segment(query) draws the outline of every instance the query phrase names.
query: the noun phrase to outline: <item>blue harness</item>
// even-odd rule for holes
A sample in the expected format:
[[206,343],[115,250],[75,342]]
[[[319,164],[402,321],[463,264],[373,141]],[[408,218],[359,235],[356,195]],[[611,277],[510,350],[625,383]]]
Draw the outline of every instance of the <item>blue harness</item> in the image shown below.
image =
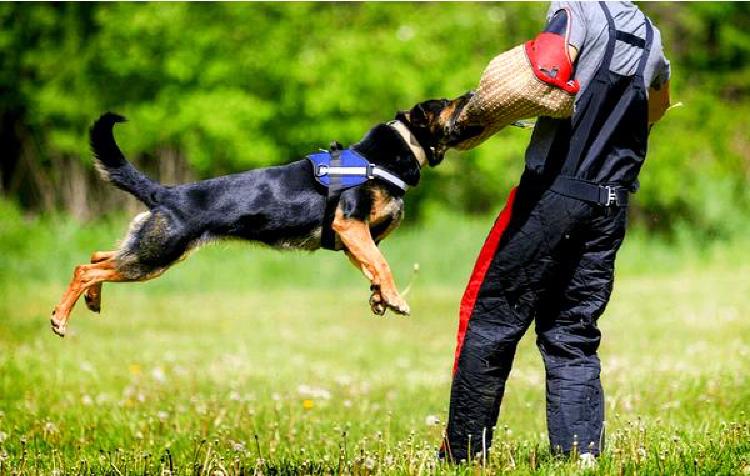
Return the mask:
[[330,190],[332,189],[340,191],[359,185],[369,180],[379,178],[395,186],[405,192],[408,187],[404,181],[387,170],[370,162],[351,148],[342,150],[332,148],[332,151],[322,151],[306,156],[312,165],[314,175],[318,183]]
[[325,188],[327,193],[326,206],[321,234],[321,247],[335,251],[336,247],[335,231],[331,228],[340,197],[343,191],[374,179],[381,179],[405,192],[408,188],[405,182],[394,174],[383,168],[370,162],[351,148],[345,150],[338,142],[333,142],[329,151],[322,151],[306,156],[312,166],[316,181]]

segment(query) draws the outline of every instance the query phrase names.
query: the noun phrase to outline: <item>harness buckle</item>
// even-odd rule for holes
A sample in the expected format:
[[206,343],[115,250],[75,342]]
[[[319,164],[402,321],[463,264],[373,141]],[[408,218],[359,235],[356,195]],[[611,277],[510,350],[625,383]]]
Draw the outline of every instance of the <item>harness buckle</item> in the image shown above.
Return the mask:
[[368,180],[371,180],[375,178],[375,164],[369,163],[368,164],[366,168],[366,176]]
[[617,194],[616,189],[608,185],[605,188],[607,195],[605,206],[619,206],[619,202]]
[[326,164],[318,164],[317,169],[314,174],[319,177],[327,175],[328,173],[329,166]]

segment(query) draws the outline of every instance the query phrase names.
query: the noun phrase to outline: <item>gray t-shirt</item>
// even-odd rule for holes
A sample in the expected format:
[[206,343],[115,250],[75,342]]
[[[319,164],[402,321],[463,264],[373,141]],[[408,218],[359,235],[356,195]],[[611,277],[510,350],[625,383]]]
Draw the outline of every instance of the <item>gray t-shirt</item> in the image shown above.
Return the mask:
[[[574,77],[581,83],[577,98],[581,97],[603,60],[609,37],[607,20],[599,2],[552,1],[547,16],[548,21],[558,10],[567,9],[570,25],[570,33],[569,42],[578,49]],[[605,2],[615,22],[615,28],[645,39],[646,31],[645,22],[647,17],[631,2]],[[653,38],[650,53],[644,72],[644,79],[647,85],[658,87],[670,78],[670,62],[664,57],[660,31],[653,25]],[[542,157],[547,155],[554,139],[557,124],[555,120],[545,117],[539,117],[526,152],[527,165],[534,169],[542,165],[530,161],[531,156]],[[616,42],[610,70],[621,75],[631,75],[635,74],[643,49],[618,40]]]
[[[607,20],[599,2],[552,1],[547,16],[547,21],[559,10],[567,9],[570,25],[569,43],[577,48],[578,54],[575,66],[575,78],[582,85],[577,97],[580,97],[600,65],[604,56],[609,37]],[[615,22],[615,29],[646,39],[645,15],[631,2],[605,2]],[[670,64],[664,55],[660,31],[654,25],[652,44],[649,57],[645,66],[644,77],[646,85],[660,87],[670,76]],[[610,70],[621,75],[631,75],[635,73],[642,54],[642,49],[617,40]]]

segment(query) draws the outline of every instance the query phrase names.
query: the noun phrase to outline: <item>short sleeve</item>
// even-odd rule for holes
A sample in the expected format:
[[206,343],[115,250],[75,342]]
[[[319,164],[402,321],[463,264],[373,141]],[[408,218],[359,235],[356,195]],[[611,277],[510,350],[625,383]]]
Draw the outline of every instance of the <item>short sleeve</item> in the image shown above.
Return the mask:
[[566,10],[568,14],[570,26],[569,44],[573,46],[579,51],[581,51],[585,40],[587,31],[586,18],[583,5],[579,2],[563,1],[552,1],[548,10],[546,21],[549,22],[556,13],[561,10]]
[[650,86],[659,89],[671,78],[671,64],[664,54],[663,49],[660,44],[656,52],[653,75]]

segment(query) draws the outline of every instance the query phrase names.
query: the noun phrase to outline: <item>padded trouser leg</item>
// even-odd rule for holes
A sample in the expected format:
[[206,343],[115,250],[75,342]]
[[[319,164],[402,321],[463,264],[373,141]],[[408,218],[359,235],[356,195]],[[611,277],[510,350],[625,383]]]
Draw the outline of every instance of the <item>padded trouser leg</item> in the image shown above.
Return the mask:
[[537,343],[545,363],[547,382],[547,419],[551,450],[569,453],[577,443],[579,452],[600,453],[603,440],[604,397],[600,379],[600,363],[597,353],[601,336],[596,324],[609,300],[613,286],[615,256],[624,237],[626,209],[620,209],[613,212],[600,212],[580,239],[577,252],[570,253],[555,278],[556,282],[551,287],[557,291],[549,295],[537,318]]
[[478,322],[472,323],[467,333],[452,385],[447,433],[447,440],[450,446],[445,450],[454,461],[467,460],[490,446],[506,383],[518,343],[530,324],[530,319],[524,322],[509,318],[505,324]]
[[604,401],[600,378],[600,363],[596,352],[599,342],[599,333],[595,325],[586,325],[578,323],[558,324],[539,335],[540,347],[545,363],[546,375],[547,422],[551,450],[556,453],[569,453],[575,444],[579,452],[599,453],[603,429]]
[[561,245],[579,217],[586,216],[591,208],[579,201],[560,196],[552,192],[537,195],[521,186],[518,190],[509,224],[481,282],[476,300],[471,311],[462,345],[459,335],[458,359],[452,387],[445,453],[455,461],[472,458],[477,453],[489,448],[507,378],[511,367],[517,344],[534,318],[537,303],[544,292],[545,286],[558,267]]

